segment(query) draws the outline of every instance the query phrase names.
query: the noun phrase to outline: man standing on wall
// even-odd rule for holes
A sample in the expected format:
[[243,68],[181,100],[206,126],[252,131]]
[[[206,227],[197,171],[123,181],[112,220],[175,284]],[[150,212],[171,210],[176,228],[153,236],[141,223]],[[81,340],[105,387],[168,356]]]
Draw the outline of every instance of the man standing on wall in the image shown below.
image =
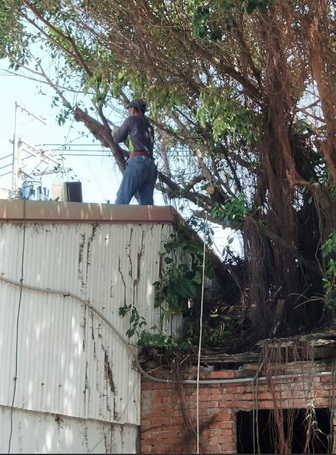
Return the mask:
[[144,115],[146,108],[146,102],[141,99],[135,99],[127,106],[128,112],[128,117],[119,128],[113,129],[112,133],[114,140],[118,143],[125,142],[129,149],[127,165],[117,195],[115,204],[129,204],[133,196],[138,192],[140,205],[153,205],[153,195],[157,174],[157,168],[153,159],[154,129]]

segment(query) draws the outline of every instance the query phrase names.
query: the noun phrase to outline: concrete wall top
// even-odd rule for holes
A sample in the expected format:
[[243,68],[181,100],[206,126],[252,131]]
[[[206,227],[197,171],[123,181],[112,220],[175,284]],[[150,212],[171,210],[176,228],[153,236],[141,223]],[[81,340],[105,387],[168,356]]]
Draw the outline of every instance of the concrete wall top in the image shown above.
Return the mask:
[[146,223],[153,224],[173,224],[178,214],[176,210],[170,206],[157,206],[123,205],[69,202],[41,201],[19,200],[0,200],[0,223],[9,222],[35,221],[42,222],[62,222],[66,221],[71,222],[103,222],[121,224],[142,224]]

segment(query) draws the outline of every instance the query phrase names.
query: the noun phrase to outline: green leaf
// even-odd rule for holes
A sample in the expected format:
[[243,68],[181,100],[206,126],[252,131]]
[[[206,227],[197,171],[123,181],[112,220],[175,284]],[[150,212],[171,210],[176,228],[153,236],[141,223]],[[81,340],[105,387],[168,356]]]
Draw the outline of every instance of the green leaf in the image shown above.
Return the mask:
[[135,329],[134,327],[130,329],[129,328],[126,332],[127,337],[128,335],[128,338],[131,338],[135,333]]
[[175,288],[175,292],[179,295],[184,298],[195,298],[196,296],[196,290],[195,286],[192,281],[188,280],[181,280],[180,282],[176,283]]

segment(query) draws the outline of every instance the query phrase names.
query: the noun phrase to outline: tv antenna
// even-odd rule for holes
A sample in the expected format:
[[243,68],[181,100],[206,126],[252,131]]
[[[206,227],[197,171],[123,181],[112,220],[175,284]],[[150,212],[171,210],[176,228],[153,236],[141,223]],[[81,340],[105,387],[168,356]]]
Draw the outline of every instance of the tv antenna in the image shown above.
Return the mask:
[[[46,118],[35,114],[17,102],[15,102],[15,115],[14,126],[13,149],[13,161],[12,184],[12,197],[18,197],[19,191],[22,185],[23,176],[26,178],[34,179],[34,176],[43,175],[59,172],[62,163],[58,160],[45,153],[44,149],[31,146],[22,140],[22,136],[18,132],[18,111],[19,109],[43,124],[46,125]],[[48,165],[52,167],[52,170],[40,172],[36,171],[31,176],[23,170],[23,152],[40,160],[40,162]]]

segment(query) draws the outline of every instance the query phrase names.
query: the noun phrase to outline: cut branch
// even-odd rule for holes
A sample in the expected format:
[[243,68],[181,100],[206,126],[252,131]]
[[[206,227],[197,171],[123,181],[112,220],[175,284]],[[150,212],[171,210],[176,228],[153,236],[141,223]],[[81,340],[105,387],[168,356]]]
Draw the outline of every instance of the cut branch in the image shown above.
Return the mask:
[[94,136],[97,139],[106,147],[110,148],[118,166],[122,173],[124,172],[126,165],[124,155],[125,151],[113,140],[111,133],[110,128],[107,128],[96,120],[90,116],[81,109],[77,107],[74,112],[74,117],[76,121],[84,123],[86,127]]

